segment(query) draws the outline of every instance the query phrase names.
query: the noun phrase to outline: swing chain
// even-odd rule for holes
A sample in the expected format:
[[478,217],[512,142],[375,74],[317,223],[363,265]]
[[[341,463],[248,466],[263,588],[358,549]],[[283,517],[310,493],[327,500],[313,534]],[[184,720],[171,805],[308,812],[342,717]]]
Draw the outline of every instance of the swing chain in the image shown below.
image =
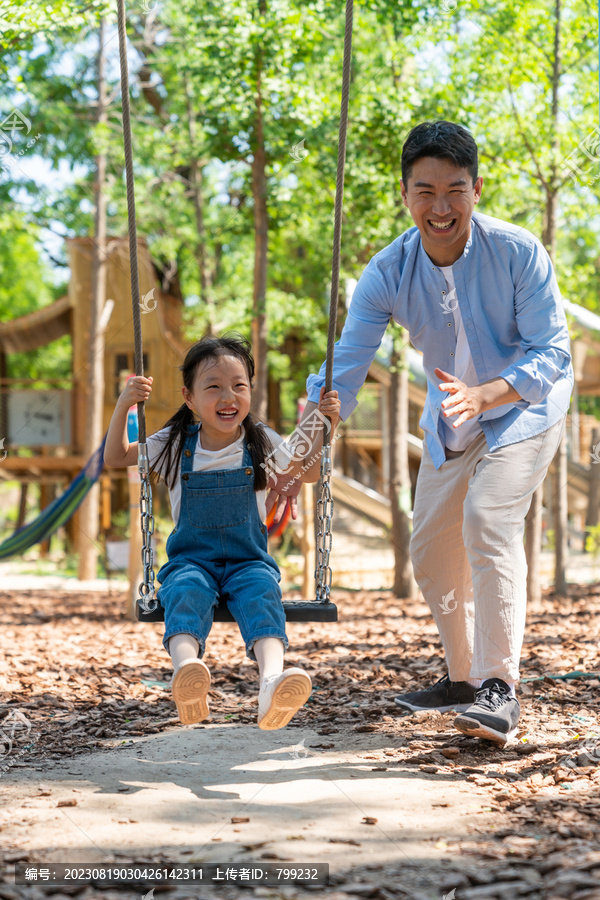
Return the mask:
[[329,562],[332,545],[332,530],[333,502],[330,487],[331,465],[331,451],[330,444],[328,443],[322,448],[321,467],[320,495],[317,503],[317,512],[318,530],[316,542],[317,558],[317,565],[315,573],[317,602],[326,603],[330,602],[330,591],[332,580],[332,572]]
[[141,527],[143,538],[143,544],[141,554],[143,569],[143,581],[139,586],[139,604],[144,612],[149,613],[154,611],[158,605],[158,601],[155,595],[155,591],[153,561],[152,536],[154,532],[154,522],[152,502],[152,494],[149,477],[149,466],[146,443],[139,443],[138,448],[138,468],[141,480],[140,503]]

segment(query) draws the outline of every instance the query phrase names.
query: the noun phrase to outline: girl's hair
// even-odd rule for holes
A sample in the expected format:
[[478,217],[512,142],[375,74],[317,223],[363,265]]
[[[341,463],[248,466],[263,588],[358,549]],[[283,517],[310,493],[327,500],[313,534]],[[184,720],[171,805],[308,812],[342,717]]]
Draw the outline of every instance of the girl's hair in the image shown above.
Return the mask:
[[[250,343],[238,334],[227,334],[220,338],[205,337],[190,347],[180,369],[182,373],[184,385],[191,393],[199,365],[208,360],[214,360],[224,356],[235,356],[243,362],[247,371],[251,386],[255,371],[255,366]],[[152,468],[152,471],[162,470],[164,479],[170,489],[174,488],[177,481],[183,449],[186,437],[196,424],[194,414],[184,402],[163,427],[170,429],[164,445]],[[245,430],[245,437],[252,460],[254,471],[254,491],[266,489],[268,482],[267,460],[274,449],[264,428],[260,423],[256,424],[249,412],[242,424]]]

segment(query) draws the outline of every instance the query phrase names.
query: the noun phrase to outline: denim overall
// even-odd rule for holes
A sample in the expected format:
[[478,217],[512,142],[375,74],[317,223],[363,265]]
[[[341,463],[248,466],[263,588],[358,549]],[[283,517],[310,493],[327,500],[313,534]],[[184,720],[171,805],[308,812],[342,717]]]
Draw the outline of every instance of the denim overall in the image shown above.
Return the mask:
[[199,641],[201,658],[213,621],[214,610],[220,598],[224,600],[239,626],[248,656],[255,660],[253,645],[260,638],[277,637],[288,647],[278,566],[267,551],[267,529],[260,520],[253,483],[254,473],[251,456],[244,439],[242,468],[208,471],[191,471],[199,429],[196,425],[188,434],[184,444],[181,467],[181,500],[179,518],[167,541],[168,561],[156,575],[161,584],[157,597],[165,610],[165,631],[163,643],[168,653],[168,639],[178,633],[190,634]]

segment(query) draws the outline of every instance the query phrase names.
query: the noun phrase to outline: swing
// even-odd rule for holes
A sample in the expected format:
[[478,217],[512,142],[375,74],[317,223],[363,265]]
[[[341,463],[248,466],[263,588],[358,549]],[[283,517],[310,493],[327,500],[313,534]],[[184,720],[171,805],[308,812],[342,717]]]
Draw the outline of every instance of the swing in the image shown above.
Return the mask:
[[[321,455],[320,488],[317,510],[318,530],[317,534],[316,599],[309,601],[288,601],[283,603],[287,621],[300,622],[337,622],[337,609],[330,599],[332,574],[329,562],[332,540],[331,526],[333,510],[333,501],[330,488],[331,468],[330,432],[323,435],[323,447]],[[325,385],[327,393],[332,389],[333,362],[338,300],[343,195],[348,109],[353,15],[353,0],[346,0],[341,108],[339,130],[334,224],[334,234]],[[126,37],[125,0],[117,0],[124,144],[127,196],[132,303],[133,314],[135,375],[144,375],[143,363],[134,186]],[[145,407],[143,402],[138,402],[137,407],[139,429],[138,464],[141,481],[140,506],[143,545],[142,549],[143,581],[139,586],[139,595],[136,606],[137,620],[147,622],[164,620],[164,611],[156,596],[151,539],[154,528],[146,439]],[[225,603],[220,603],[215,610],[214,621],[233,623],[234,619]]]

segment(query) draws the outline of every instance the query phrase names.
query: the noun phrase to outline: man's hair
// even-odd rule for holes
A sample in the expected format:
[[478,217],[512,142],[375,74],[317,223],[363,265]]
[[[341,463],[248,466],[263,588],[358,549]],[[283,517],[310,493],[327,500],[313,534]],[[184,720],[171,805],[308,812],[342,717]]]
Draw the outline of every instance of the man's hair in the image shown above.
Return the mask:
[[470,132],[463,126],[443,120],[432,122],[422,122],[411,130],[403,146],[401,160],[402,179],[405,186],[412,173],[414,163],[425,156],[448,160],[458,168],[466,168],[471,175],[474,185],[478,175],[478,155],[477,146]]

